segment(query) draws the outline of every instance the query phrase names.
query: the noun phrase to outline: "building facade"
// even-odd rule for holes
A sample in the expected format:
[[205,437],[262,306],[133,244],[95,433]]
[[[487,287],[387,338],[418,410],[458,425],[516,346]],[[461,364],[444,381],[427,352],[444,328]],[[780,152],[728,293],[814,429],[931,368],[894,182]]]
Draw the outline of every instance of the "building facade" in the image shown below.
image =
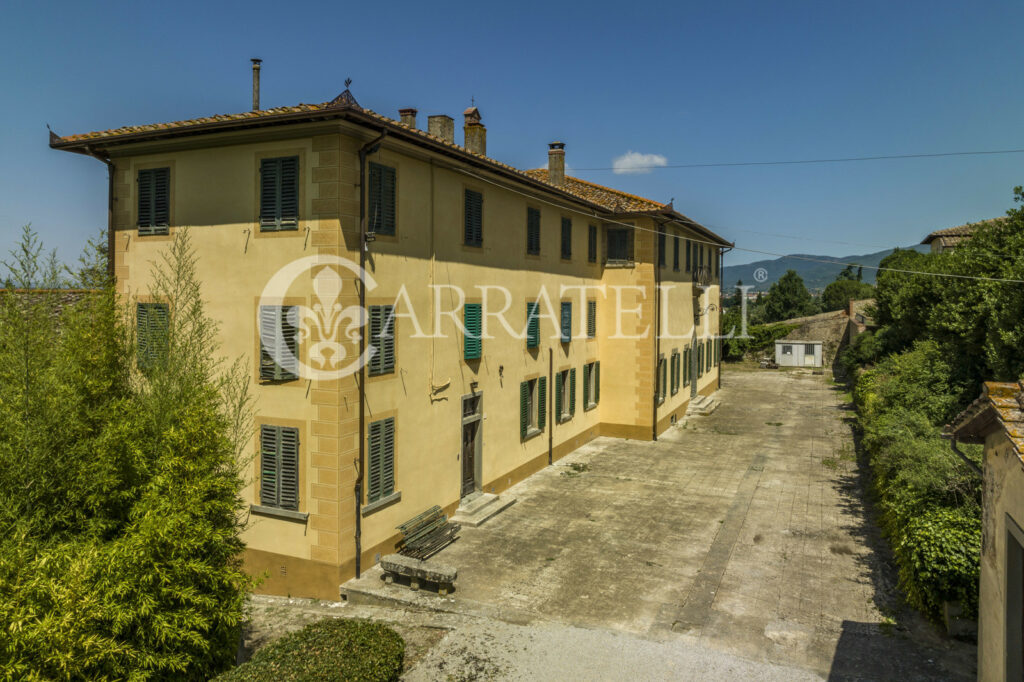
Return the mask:
[[107,163],[110,180],[109,250],[119,292],[137,301],[141,331],[168,310],[151,296],[152,266],[185,229],[198,256],[198,273],[210,313],[220,324],[220,353],[250,363],[257,407],[250,476],[243,494],[252,507],[245,536],[247,568],[267,576],[260,589],[273,594],[337,599],[339,585],[394,550],[399,525],[436,504],[452,515],[464,497],[478,491],[498,493],[599,435],[652,440],[684,413],[692,395],[715,392],[719,382],[718,303],[722,252],[732,244],[666,205],[566,176],[562,143],[550,144],[548,168],[524,172],[486,157],[486,130],[475,107],[464,112],[464,145],[455,144],[453,118],[431,115],[427,130],[418,129],[415,109],[402,110],[398,121],[361,108],[348,89],[331,102],[51,138],[52,148],[90,155]]
[[984,444],[982,538],[978,633],[978,676],[980,680],[1018,680],[1024,678],[1024,383],[985,382],[982,395],[946,427],[955,448],[957,442]]

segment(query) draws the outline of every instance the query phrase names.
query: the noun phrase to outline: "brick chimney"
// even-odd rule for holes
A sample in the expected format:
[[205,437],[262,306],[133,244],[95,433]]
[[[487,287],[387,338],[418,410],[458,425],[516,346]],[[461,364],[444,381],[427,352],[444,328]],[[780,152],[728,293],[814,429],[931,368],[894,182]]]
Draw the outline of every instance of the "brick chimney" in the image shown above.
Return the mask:
[[464,111],[464,148],[468,151],[486,156],[486,128],[481,122],[481,116],[477,107],[472,106]]
[[445,141],[454,144],[454,121],[450,116],[444,115],[434,115],[428,117],[428,133]]
[[406,108],[399,109],[400,120],[401,124],[412,129],[416,129],[416,119],[418,111],[416,108],[408,107]]
[[549,144],[548,177],[549,182],[554,185],[560,187],[564,185],[565,175],[565,158],[564,143],[556,141]]

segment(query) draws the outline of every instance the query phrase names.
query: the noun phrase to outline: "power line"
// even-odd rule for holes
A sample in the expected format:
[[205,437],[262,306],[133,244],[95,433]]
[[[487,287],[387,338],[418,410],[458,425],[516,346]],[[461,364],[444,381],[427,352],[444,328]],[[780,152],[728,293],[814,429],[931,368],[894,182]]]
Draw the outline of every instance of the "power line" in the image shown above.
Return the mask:
[[[786,257],[813,262],[836,265],[844,267],[851,266],[861,267],[877,271],[888,271],[906,274],[915,274],[929,276],[941,276],[959,279],[1024,284],[1024,280],[1014,279],[964,275],[956,274],[909,270],[876,266],[803,256],[796,256],[766,251],[733,246],[734,250],[778,257]],[[512,188],[461,168],[445,166],[451,170],[457,171],[479,180],[533,200],[553,206],[562,210],[566,210],[565,204],[558,204]],[[588,213],[575,209],[568,209],[574,212],[606,223],[620,225],[638,231],[649,232],[655,234],[662,234],[660,231],[602,217],[596,213]],[[701,239],[687,238],[692,242],[721,247],[720,243]],[[723,231],[715,226],[705,226],[711,229]]]
[[969,156],[1015,154],[1024,153],[1024,149],[1006,149],[1004,150],[992,150],[905,154],[826,158],[813,159],[760,161],[726,162],[682,164],[671,164],[644,166],[631,166],[626,169],[618,168],[614,166],[606,167],[574,168],[579,171],[592,171],[625,170],[626,172],[644,170],[727,167],[762,166],[795,165],[859,162],[885,160],[913,159]]

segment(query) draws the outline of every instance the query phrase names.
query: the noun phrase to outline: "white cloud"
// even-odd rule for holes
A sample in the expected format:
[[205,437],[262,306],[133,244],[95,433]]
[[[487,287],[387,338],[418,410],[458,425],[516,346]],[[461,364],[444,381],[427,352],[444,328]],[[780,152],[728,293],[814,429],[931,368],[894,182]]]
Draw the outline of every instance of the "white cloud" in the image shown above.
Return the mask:
[[613,164],[614,173],[619,174],[634,174],[649,173],[653,167],[662,167],[667,165],[667,157],[657,154],[644,154],[632,151],[628,151],[627,153],[614,159]]

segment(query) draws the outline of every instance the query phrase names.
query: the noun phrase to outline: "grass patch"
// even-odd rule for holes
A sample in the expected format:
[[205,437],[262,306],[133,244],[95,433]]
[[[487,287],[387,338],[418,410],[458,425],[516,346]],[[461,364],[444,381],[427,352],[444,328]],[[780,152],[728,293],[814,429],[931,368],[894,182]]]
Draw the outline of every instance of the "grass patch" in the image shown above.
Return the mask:
[[829,469],[834,470],[838,469],[838,459],[829,457],[830,458],[822,458],[822,465]]
[[780,427],[784,424],[781,422],[765,422],[766,425]]
[[301,630],[284,636],[276,642],[258,650],[251,660],[216,678],[217,682],[301,682],[323,680],[349,680],[363,682],[390,682],[398,680],[403,668],[405,644],[401,637],[389,627],[363,620],[327,619],[310,624]]
[[562,471],[560,475],[568,477],[575,477],[584,472],[589,471],[589,465],[585,463],[577,463],[575,462],[568,465],[568,470]]

